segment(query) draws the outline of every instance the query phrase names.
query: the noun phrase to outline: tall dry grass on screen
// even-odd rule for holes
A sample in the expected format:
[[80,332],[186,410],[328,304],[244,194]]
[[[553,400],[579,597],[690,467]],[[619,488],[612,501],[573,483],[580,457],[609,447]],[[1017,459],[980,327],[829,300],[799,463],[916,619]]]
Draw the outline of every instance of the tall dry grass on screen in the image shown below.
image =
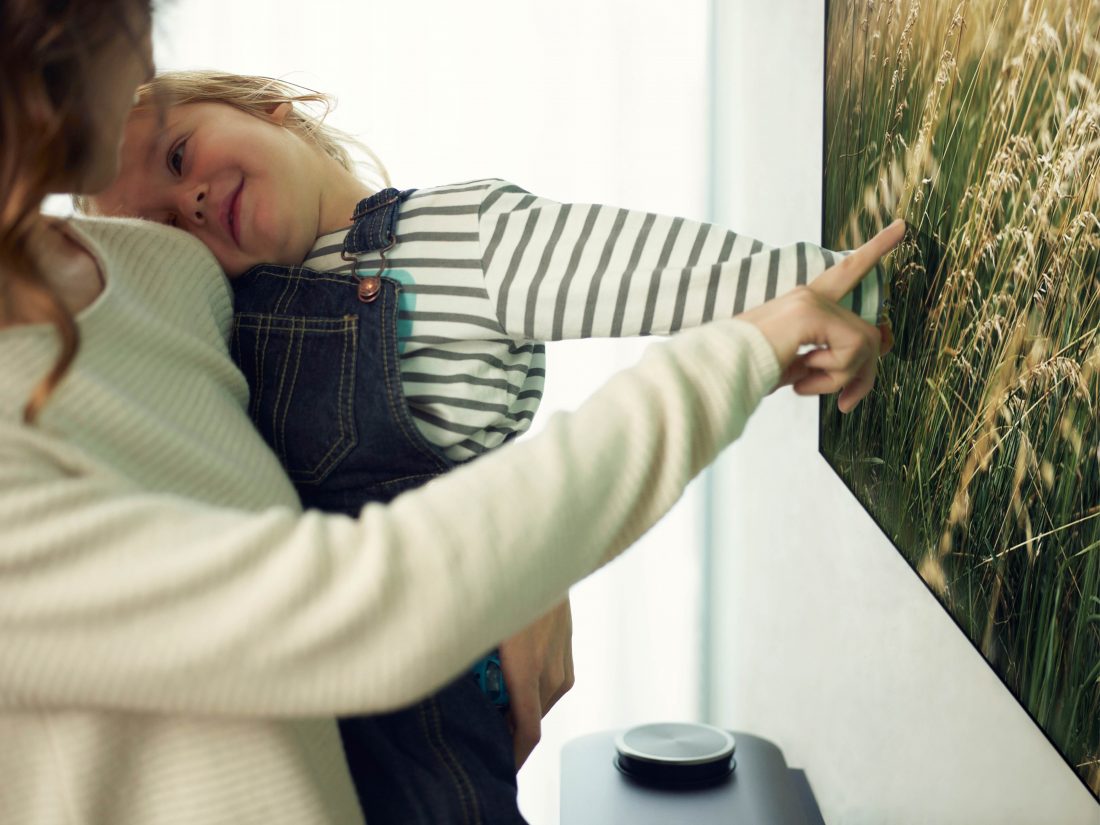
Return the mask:
[[875,393],[847,418],[822,405],[822,451],[1095,794],[1100,791],[1100,239],[1100,3],[1091,0],[831,0],[827,35],[824,246],[850,249],[898,215],[943,242],[942,284],[914,361],[884,360]]

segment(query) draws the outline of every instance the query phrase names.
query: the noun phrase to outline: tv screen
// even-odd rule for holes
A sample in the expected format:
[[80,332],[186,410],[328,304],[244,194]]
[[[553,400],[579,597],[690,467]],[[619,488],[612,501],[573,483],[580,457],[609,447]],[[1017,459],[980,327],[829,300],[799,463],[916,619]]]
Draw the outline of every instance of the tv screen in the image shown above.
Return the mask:
[[833,0],[827,3],[823,220],[823,247],[851,250],[897,216],[912,227],[906,242],[883,265],[896,347],[882,362],[874,393],[846,417],[827,399],[821,405],[821,452],[1094,795],[1100,793],[1100,234],[1100,4],[1095,0]]

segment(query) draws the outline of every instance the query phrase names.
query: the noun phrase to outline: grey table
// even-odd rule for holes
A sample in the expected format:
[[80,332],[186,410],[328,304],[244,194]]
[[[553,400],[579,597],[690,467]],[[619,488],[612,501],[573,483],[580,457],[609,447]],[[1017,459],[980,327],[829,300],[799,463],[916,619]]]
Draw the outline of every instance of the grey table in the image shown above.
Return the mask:
[[613,764],[616,754],[614,739],[620,731],[612,730],[580,737],[567,743],[562,753],[560,825],[824,825],[804,772],[788,767],[780,749],[769,741],[748,733],[733,731],[736,741],[736,768],[729,780],[710,788],[687,790],[662,790],[645,787],[623,776]]

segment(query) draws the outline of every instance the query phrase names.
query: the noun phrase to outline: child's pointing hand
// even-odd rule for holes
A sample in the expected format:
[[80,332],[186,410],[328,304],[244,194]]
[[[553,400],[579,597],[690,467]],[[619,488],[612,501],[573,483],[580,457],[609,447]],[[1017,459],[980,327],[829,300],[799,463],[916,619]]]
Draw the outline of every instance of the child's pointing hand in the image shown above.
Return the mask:
[[[778,387],[790,384],[798,394],[824,394],[842,391],[837,406],[844,413],[850,412],[872,388],[884,336],[878,329],[835,303],[854,288],[882,257],[901,242],[906,225],[900,218],[805,287],[800,287],[738,316],[756,326],[765,335],[776,354],[782,373]],[[819,347],[799,356],[799,349],[806,344]]]

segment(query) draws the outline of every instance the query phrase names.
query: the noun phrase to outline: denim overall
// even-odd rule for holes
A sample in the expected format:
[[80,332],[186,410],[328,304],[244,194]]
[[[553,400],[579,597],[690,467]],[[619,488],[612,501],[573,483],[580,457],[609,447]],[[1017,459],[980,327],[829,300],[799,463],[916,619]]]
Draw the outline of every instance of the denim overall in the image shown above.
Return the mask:
[[[413,192],[387,189],[359,202],[344,244],[344,257],[380,250],[382,267],[357,274],[322,273],[308,268],[260,264],[231,282],[235,295],[235,317],[230,351],[250,386],[250,417],[280,458],[305,507],[356,516],[367,502],[384,502],[449,470],[454,464],[420,434],[408,410],[401,383],[397,335],[399,282],[383,275],[385,253],[395,245],[399,204]],[[513,745],[506,721],[469,673],[463,675],[433,696],[409,708],[387,714],[339,719],[339,726],[350,770],[368,825],[525,823],[517,808]]]

